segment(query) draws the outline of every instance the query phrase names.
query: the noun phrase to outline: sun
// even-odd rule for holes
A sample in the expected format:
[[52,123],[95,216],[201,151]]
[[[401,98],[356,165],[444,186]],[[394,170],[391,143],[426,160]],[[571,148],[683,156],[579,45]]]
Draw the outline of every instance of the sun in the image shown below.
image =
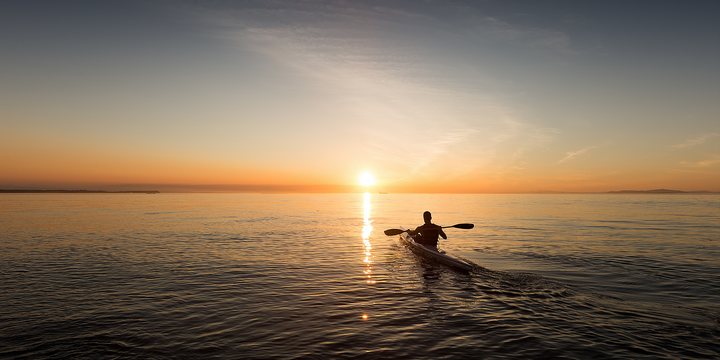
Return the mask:
[[375,177],[370,172],[366,171],[363,171],[359,176],[358,181],[359,185],[363,186],[364,187],[369,187],[375,185],[376,183]]

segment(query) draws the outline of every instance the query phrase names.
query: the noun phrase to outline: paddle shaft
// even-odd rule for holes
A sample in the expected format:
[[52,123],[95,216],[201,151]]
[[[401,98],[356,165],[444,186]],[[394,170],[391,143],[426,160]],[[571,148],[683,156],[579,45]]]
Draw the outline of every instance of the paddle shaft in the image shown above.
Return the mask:
[[[460,223],[462,224],[457,224],[450,226],[444,226],[440,228],[453,228],[468,229],[472,229],[474,226],[474,224],[466,223]],[[398,235],[404,232],[409,231],[409,229],[405,230],[399,229],[388,229],[383,232],[388,236],[391,236]]]

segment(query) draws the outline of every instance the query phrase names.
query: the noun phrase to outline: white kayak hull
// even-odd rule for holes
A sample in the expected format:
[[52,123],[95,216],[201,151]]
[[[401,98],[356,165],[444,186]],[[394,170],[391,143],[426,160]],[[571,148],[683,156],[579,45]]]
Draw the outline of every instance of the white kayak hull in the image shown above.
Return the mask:
[[472,270],[474,266],[467,262],[425,246],[416,242],[407,232],[405,232],[400,234],[400,240],[404,243],[416,254],[426,259],[440,263],[458,270],[467,271]]

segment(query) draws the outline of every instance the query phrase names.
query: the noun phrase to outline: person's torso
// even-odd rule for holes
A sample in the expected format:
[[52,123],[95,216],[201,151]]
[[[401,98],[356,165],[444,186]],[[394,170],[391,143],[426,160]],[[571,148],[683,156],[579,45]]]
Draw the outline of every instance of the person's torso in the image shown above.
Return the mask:
[[420,244],[427,245],[437,247],[438,242],[439,234],[441,227],[437,225],[433,224],[424,224],[420,226],[415,230],[421,235],[417,240]]

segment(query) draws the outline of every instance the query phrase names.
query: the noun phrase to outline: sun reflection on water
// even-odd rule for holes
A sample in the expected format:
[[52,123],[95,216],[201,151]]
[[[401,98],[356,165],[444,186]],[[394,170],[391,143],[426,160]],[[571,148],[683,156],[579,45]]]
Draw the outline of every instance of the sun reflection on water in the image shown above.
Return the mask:
[[363,272],[365,275],[367,284],[372,286],[376,282],[373,278],[372,273],[372,265],[373,261],[372,250],[372,245],[370,241],[370,235],[373,229],[372,222],[370,218],[371,214],[371,195],[368,191],[363,194],[363,224],[361,236],[363,241],[364,251],[364,257],[363,261],[365,268]]

